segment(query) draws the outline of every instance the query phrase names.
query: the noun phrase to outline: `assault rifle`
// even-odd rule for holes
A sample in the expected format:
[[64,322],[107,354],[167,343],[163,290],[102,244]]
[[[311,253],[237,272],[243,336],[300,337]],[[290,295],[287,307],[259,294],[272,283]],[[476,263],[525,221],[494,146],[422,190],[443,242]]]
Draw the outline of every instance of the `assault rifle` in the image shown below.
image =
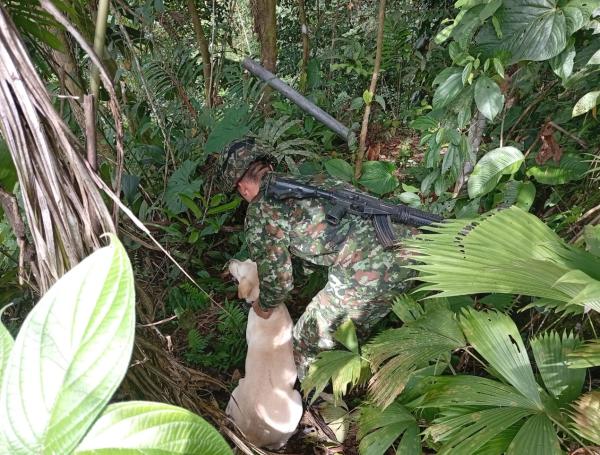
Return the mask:
[[344,216],[348,213],[360,216],[366,219],[372,219],[377,238],[384,248],[392,247],[396,242],[395,234],[392,227],[392,222],[418,227],[444,221],[441,217],[405,205],[388,203],[378,198],[349,189],[339,188],[328,190],[299,182],[293,179],[271,175],[265,193],[266,197],[271,197],[278,200],[290,198],[302,199],[307,198],[320,198],[329,201],[330,206],[326,214],[327,222],[336,226]]

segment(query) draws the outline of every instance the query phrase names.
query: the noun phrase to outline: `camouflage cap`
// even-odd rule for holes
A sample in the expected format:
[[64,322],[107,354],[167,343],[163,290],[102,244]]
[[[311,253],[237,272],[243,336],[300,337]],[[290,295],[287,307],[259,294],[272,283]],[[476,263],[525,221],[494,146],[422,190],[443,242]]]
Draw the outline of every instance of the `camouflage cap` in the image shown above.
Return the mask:
[[218,186],[221,192],[228,192],[234,189],[237,182],[243,175],[251,163],[262,158],[269,159],[268,155],[257,146],[253,138],[245,138],[231,143],[224,149],[219,158],[218,165]]

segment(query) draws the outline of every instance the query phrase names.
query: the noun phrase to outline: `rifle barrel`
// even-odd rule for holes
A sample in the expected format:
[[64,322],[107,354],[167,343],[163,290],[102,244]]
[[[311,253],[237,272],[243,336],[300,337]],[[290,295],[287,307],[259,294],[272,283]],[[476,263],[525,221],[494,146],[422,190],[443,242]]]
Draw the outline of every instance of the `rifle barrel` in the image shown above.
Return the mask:
[[298,106],[307,113],[322,123],[333,131],[346,141],[350,140],[350,129],[345,126],[340,122],[284,82],[251,58],[245,57],[241,65],[250,72],[264,81],[269,85]]

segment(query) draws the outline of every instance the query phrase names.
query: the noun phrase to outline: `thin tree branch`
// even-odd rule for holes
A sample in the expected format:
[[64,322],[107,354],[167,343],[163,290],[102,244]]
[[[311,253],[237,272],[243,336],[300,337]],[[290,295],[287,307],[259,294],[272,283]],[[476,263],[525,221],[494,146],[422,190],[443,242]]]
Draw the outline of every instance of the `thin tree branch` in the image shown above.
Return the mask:
[[375,63],[370,85],[369,90],[371,97],[371,102],[366,104],[363,117],[359,143],[359,147],[355,162],[355,177],[359,178],[362,171],[362,163],[366,150],[366,144],[371,106],[375,93],[380,70],[384,30],[385,12],[386,0],[380,0],[378,19],[378,26],[376,50]]

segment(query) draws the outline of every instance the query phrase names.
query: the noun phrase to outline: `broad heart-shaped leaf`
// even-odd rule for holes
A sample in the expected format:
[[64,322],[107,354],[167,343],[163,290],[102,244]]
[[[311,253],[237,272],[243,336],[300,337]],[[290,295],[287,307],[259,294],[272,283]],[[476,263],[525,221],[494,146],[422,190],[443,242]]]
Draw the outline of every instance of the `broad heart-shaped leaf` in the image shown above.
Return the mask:
[[360,455],[384,455],[391,445],[402,435],[402,439],[396,453],[400,455],[421,455],[420,439],[418,435],[419,431],[415,418],[405,407],[397,403],[393,403],[384,410],[377,407],[366,405],[361,407],[358,430],[358,438],[360,439],[359,450]]
[[[502,38],[499,38],[491,23],[487,23],[481,30],[476,39],[485,56],[492,55],[503,49],[510,53],[511,59],[509,63],[513,63],[523,60],[541,61],[549,59],[561,53],[566,46],[569,27],[565,11],[557,5],[558,0],[504,0],[503,6],[500,10]],[[568,13],[570,17],[574,15],[572,11]]]
[[482,157],[476,165],[468,181],[468,192],[471,199],[487,194],[495,188],[503,174],[511,174],[517,171],[525,159],[523,155],[516,147],[507,146],[498,148],[492,150]]
[[230,455],[232,451],[223,438],[212,426],[199,416],[185,409],[166,404],[139,401],[110,404],[92,427],[75,451],[75,455],[98,455],[102,454],[137,455],[171,455],[183,454]]
[[579,339],[571,334],[565,334],[561,337],[555,332],[548,332],[532,339],[530,343],[537,367],[546,388],[554,397],[561,407],[565,406],[580,395],[585,379],[586,373],[586,369],[569,369],[568,355],[574,351],[581,343]]
[[353,169],[351,165],[344,160],[337,158],[328,160],[324,164],[327,171],[332,177],[348,182],[352,181],[353,177]]
[[591,91],[586,94],[581,98],[577,102],[573,108],[572,116],[575,117],[583,114],[595,108],[598,103],[600,99],[600,91]]
[[135,316],[133,273],[127,254],[118,240],[111,236],[111,244],[98,250],[69,271],[46,293],[24,321],[10,355],[0,394],[0,429],[7,441],[11,454],[66,454],[70,453],[108,402],[125,375],[133,347]]
[[476,81],[474,89],[474,97],[478,110],[491,122],[502,109],[504,104],[504,97],[498,85],[492,80],[483,74]]
[[395,167],[392,163],[380,161],[366,161],[363,166],[363,172],[358,182],[368,190],[378,195],[383,195],[392,191],[399,185],[398,179],[393,173]]
[[534,409],[544,409],[525,346],[514,322],[508,315],[491,311],[485,311],[479,312],[472,309],[465,309],[460,319],[461,325],[468,341],[489,364],[499,376],[510,384],[528,399]]

